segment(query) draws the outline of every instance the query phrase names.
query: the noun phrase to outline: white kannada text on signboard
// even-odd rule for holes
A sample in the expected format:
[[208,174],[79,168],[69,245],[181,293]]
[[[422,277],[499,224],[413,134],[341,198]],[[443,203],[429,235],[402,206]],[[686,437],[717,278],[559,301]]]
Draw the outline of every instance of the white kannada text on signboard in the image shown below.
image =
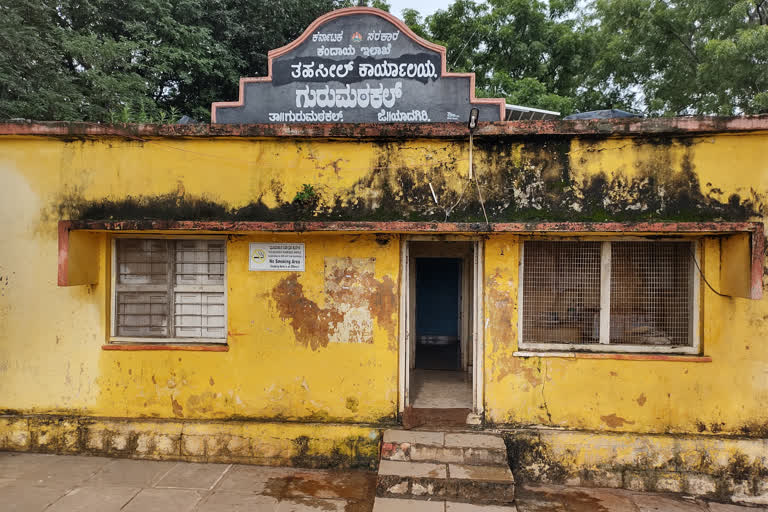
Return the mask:
[[305,271],[305,247],[303,243],[250,243],[249,252],[249,271]]

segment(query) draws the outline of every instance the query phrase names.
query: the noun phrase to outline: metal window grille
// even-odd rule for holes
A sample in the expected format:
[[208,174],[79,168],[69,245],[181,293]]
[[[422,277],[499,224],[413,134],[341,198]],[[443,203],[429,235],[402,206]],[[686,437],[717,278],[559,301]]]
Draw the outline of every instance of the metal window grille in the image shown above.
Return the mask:
[[184,338],[186,342],[196,339],[222,339],[226,337],[225,266],[225,242],[221,240],[196,240],[136,239],[118,238],[116,242],[115,332],[116,336],[156,338]]
[[689,291],[692,251],[690,242],[612,242],[611,247],[611,290],[610,343],[666,346],[673,345],[690,345],[690,314],[691,308]]
[[590,344],[599,342],[600,278],[601,242],[562,242],[534,241],[525,243],[523,270],[523,310],[522,319],[523,339],[530,343],[553,343]]
[[[694,346],[693,324],[694,296],[692,289],[694,278],[691,261],[694,256],[693,242],[667,241],[578,241],[531,241],[524,244],[522,277],[521,346],[580,346],[585,350],[606,349],[637,351],[643,347],[676,348]],[[600,333],[601,324],[607,333]]]

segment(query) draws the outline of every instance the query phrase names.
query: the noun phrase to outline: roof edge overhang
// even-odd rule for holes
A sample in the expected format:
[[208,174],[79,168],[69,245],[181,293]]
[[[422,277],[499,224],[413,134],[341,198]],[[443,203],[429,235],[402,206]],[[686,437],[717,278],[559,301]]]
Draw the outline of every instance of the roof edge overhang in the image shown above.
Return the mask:
[[[375,123],[357,124],[332,123],[318,124],[170,124],[166,125],[146,124],[107,124],[83,122],[43,121],[25,121],[0,121],[0,136],[41,136],[67,139],[78,138],[107,138],[114,137],[141,140],[147,138],[228,138],[237,137],[260,138],[300,138],[377,139],[432,138],[463,139],[469,136],[466,125],[455,123],[402,123],[380,124]],[[474,132],[474,137],[525,136],[646,136],[730,133],[768,131],[768,115],[720,117],[630,118],[577,120],[481,122]]]
[[[97,232],[124,233],[149,233],[168,232],[200,234],[211,233],[227,233],[236,234],[268,232],[273,233],[304,233],[311,232],[357,234],[363,233],[378,234],[488,235],[497,234],[545,235],[549,234],[578,235],[582,234],[656,236],[717,236],[730,240],[724,247],[738,255],[740,273],[745,276],[743,290],[735,295],[760,300],[763,294],[763,273],[765,246],[766,242],[763,224],[759,222],[544,222],[494,223],[458,223],[387,221],[379,222],[313,221],[264,222],[260,221],[184,221],[150,220],[96,221],[60,221],[58,228],[58,286],[85,284],[94,276],[72,280],[70,273],[70,258],[74,255],[91,259],[99,252],[93,250],[94,238],[81,235]],[[89,261],[79,267],[98,268],[97,262]]]

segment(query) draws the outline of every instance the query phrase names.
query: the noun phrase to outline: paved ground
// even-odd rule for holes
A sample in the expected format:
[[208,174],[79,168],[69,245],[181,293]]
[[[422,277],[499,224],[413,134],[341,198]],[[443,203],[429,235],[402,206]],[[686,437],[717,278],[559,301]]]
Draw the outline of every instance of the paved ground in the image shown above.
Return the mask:
[[[169,512],[280,511],[369,512],[374,500],[376,473],[363,471],[330,471],[238,465],[162,462],[94,457],[7,453],[0,453],[0,509],[4,512],[16,511],[77,512],[82,511]],[[557,486],[525,486],[518,491],[518,512],[754,512],[756,508],[738,507],[651,494],[616,490],[573,488]]]
[[17,511],[75,512],[86,511],[160,512],[289,511],[326,511],[362,512],[371,510],[375,491],[376,473],[364,471],[325,471],[242,465],[180,463],[78,456],[64,456],[33,454],[0,453],[0,510],[4,512]]
[[528,485],[517,488],[517,507],[519,512],[689,512],[754,512],[768,509],[764,508],[737,506],[684,498],[676,495],[670,495],[635,492],[617,489],[597,489],[551,485]]

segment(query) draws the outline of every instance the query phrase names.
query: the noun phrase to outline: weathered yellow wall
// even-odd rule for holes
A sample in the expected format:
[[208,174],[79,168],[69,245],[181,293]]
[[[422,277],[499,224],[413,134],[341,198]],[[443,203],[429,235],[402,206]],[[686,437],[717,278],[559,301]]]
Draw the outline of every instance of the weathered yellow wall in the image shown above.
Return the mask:
[[[766,370],[768,359],[768,326],[763,318],[768,314],[768,301],[718,297],[702,283],[702,354],[711,357],[712,362],[695,362],[541,357],[517,357],[512,354],[518,349],[517,294],[520,236],[493,237],[486,244],[486,263],[489,277],[486,292],[486,358],[487,382],[486,397],[488,418],[497,423],[546,425],[582,429],[640,432],[723,432],[758,435],[765,435],[768,424],[768,377]],[[719,287],[719,242],[715,239],[706,239],[703,248],[703,269],[712,286]]]
[[[227,245],[228,273],[229,353],[195,352],[109,351],[101,354],[99,371],[101,392],[97,406],[99,414],[123,417],[137,415],[163,417],[171,410],[173,416],[187,418],[221,418],[228,417],[297,420],[378,422],[394,416],[397,396],[396,310],[392,307],[368,305],[375,310],[373,338],[355,343],[328,342],[329,296],[326,292],[325,264],[337,255],[344,261],[375,257],[375,282],[380,285],[378,297],[394,307],[399,254],[397,240],[381,246],[370,236],[338,236],[260,235],[256,236],[234,236]],[[248,271],[248,243],[265,241],[306,243],[306,272],[298,273]],[[300,318],[296,320],[281,314],[283,306]],[[292,285],[291,294],[280,290]]]
[[[430,140],[378,144],[368,141],[209,139],[154,139],[146,143],[113,139],[68,141],[30,137],[1,137],[0,142],[0,378],[0,409],[31,413],[56,413],[132,417],[372,422],[392,420],[397,404],[397,310],[399,239],[393,236],[385,243],[368,234],[232,235],[227,243],[229,352],[103,351],[108,326],[108,235],[99,234],[99,283],[65,288],[56,286],[56,223],[98,200],[165,196],[169,205],[198,197],[236,209],[258,200],[270,208],[291,200],[304,184],[312,184],[320,192],[320,210],[338,197],[343,204],[376,206],[382,186],[421,213],[443,221],[445,206],[460,197],[467,163],[466,143]],[[538,424],[625,431],[765,433],[768,407],[768,300],[718,298],[702,285],[702,346],[711,363],[535,358],[515,358],[519,237],[494,234],[486,245],[486,419],[497,423]],[[502,204],[505,197],[534,197],[549,177],[558,176],[567,165],[573,183],[587,181],[603,173],[611,184],[608,204],[644,206],[625,181],[652,177],[698,186],[702,194],[724,204],[733,193],[759,210],[768,196],[768,163],[765,159],[766,133],[696,137],[664,143],[623,138],[550,144],[546,140],[478,142],[476,166],[491,203]],[[299,307],[311,327],[334,305],[327,284],[324,258],[348,258],[352,266],[366,273],[365,258],[376,258],[373,274],[366,279],[375,295],[359,295],[374,322],[371,343],[341,343],[300,335],[289,317]],[[307,271],[298,275],[247,271],[248,243],[252,241],[301,241],[307,244]],[[719,243],[708,239],[704,248],[704,269],[713,286],[719,283]],[[435,186],[440,207],[423,191],[429,182]],[[294,302],[282,299],[302,287]],[[514,181],[529,171],[533,181]]]
[[[682,432],[731,433],[766,436],[768,431],[768,301],[716,296],[702,281],[701,285],[701,353],[712,358],[711,362],[525,357],[512,356],[518,348],[517,295],[520,243],[524,238],[510,235],[492,237],[486,244],[486,379],[487,418],[496,423],[557,426],[580,429],[640,432]],[[736,193],[759,204],[766,213],[765,199],[768,188],[768,161],[764,156],[768,141],[764,136],[730,136],[696,138],[668,145],[640,144],[628,139],[614,139],[596,143],[573,141],[570,151],[570,168],[576,180],[604,173],[609,180],[643,175],[652,167],[671,175],[689,172],[700,185],[703,194],[726,198]],[[720,240],[706,237],[702,247],[703,270],[708,281],[719,291],[726,284],[720,281]],[[616,186],[608,202],[638,203],[630,187]]]
[[[358,150],[358,144],[287,143],[243,141],[181,141],[160,145],[116,141],[67,143],[29,138],[0,141],[0,217],[3,221],[0,266],[0,409],[29,413],[69,413],[124,417],[279,419],[309,421],[368,422],[394,421],[397,401],[397,300],[399,238],[376,239],[374,235],[232,235],[227,242],[228,352],[148,351],[102,351],[108,335],[108,235],[99,235],[99,284],[67,287],[56,287],[57,255],[56,225],[73,198],[95,199],[185,192],[239,205],[278,187],[292,197],[303,183],[347,184],[369,163],[370,153]],[[358,343],[328,342],[327,326],[317,337],[305,334],[320,329],[334,299],[326,289],[326,257],[342,271],[364,260],[373,275],[362,275],[368,288],[353,298],[368,309],[373,335]],[[305,273],[248,272],[248,243],[267,241],[306,243],[306,269]],[[288,315],[300,311],[303,324],[294,329]],[[342,161],[356,171],[340,173],[332,167]],[[264,201],[275,203],[270,191]],[[188,153],[170,148],[182,145]],[[200,157],[201,152],[217,157]]]

